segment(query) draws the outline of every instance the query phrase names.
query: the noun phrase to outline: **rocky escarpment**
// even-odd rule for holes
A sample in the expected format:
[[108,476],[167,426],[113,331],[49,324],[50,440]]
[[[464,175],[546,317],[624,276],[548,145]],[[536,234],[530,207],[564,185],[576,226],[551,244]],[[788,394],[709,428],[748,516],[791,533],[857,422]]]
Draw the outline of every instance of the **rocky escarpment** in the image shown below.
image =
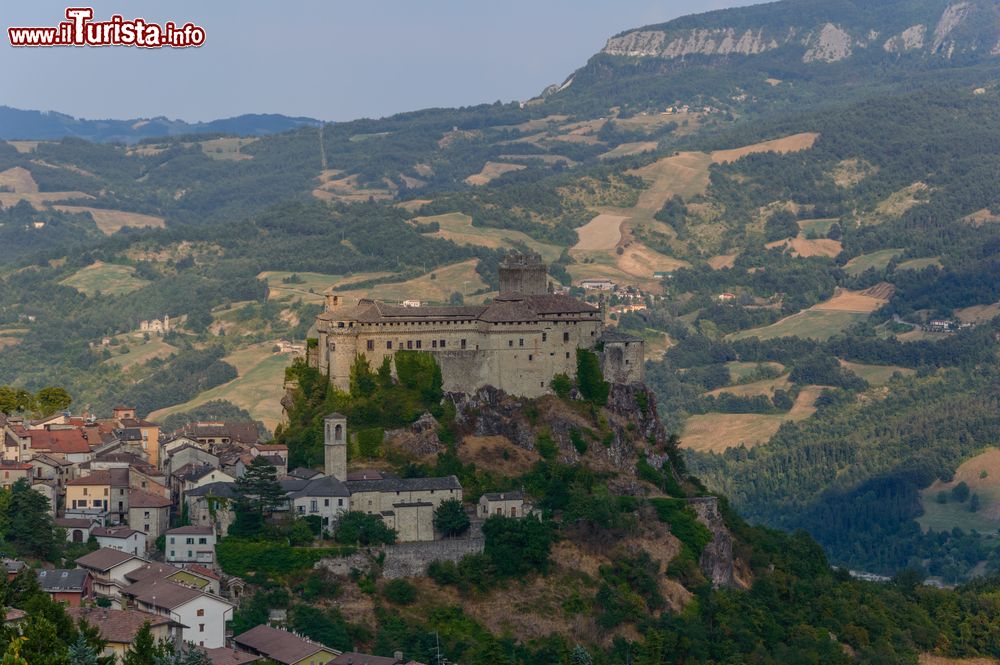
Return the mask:
[[789,23],[782,11],[782,5],[795,9],[795,0],[764,7],[715,13],[718,25],[710,26],[711,21],[697,21],[698,27],[686,27],[690,21],[683,20],[629,31],[609,39],[601,54],[629,58],[683,59],[692,56],[754,56],[784,48],[795,52],[802,62],[830,63],[848,59],[862,50],[875,49],[892,54],[919,52],[949,58],[961,53],[1000,54],[1000,9],[990,0],[963,0],[942,6],[941,2],[927,0],[926,21],[897,27],[898,20],[890,5],[879,8],[875,2],[860,18],[857,11],[838,14],[835,9],[821,10],[813,13],[797,11],[798,23]]

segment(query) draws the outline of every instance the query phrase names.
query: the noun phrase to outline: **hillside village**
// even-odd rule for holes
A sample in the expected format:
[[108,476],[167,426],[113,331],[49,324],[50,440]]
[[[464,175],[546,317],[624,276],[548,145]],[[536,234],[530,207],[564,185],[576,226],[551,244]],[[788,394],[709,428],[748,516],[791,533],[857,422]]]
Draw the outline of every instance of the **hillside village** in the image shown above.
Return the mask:
[[[345,415],[330,412],[322,420],[323,468],[291,467],[288,445],[262,440],[254,422],[196,421],[168,433],[127,406],[118,406],[107,418],[61,411],[44,418],[0,414],[3,441],[0,484],[7,490],[39,493],[56,532],[65,536],[67,551],[78,553],[61,569],[45,563],[5,559],[9,580],[29,575],[52,600],[64,604],[71,618],[95,626],[106,644],[104,654],[122,659],[141,630],[148,629],[155,640],[201,649],[212,663],[360,664],[421,665],[397,653],[393,658],[338,651],[284,629],[281,614],[238,635],[229,626],[248,591],[248,581],[228,571],[219,549],[236,534],[246,538],[247,506],[256,505],[258,525],[307,525],[295,536],[301,546],[332,539],[350,522],[383,535],[363,542],[387,544],[386,577],[425,576],[429,564],[482,551],[482,525],[490,518],[524,519],[537,512],[522,491],[483,492],[475,504],[464,501],[463,487],[456,475],[401,477],[384,468],[365,468],[349,461],[349,448],[358,442]],[[393,350],[418,351],[440,367],[450,400],[470,399],[502,382],[512,396],[530,397],[554,393],[560,377],[576,377],[579,353],[591,353],[612,385],[642,384],[643,341],[605,327],[603,309],[553,292],[539,256],[512,254],[501,264],[501,294],[494,304],[481,307],[393,308],[369,299],[352,308],[342,307],[335,295],[328,296],[328,309],[319,316],[320,343],[311,347],[307,364],[319,367],[342,392],[352,391],[358,361],[394,367],[403,360]],[[7,624],[16,627],[26,614],[15,607],[7,609]],[[420,422],[435,419],[428,413],[410,428],[417,434],[427,429]],[[491,371],[467,372],[476,365],[491,366]],[[462,364],[461,374],[452,371],[456,357]]]

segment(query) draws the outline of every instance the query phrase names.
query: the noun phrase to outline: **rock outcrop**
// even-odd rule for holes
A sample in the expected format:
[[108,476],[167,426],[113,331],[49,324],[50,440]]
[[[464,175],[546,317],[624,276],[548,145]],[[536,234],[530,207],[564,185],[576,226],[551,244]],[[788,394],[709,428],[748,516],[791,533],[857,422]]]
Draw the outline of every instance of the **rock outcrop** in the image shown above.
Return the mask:
[[702,571],[715,587],[739,587],[744,586],[737,580],[735,559],[733,549],[733,536],[726,526],[715,497],[705,497],[690,500],[690,505],[698,516],[698,521],[707,527],[714,537],[704,549],[699,563]]
[[421,417],[406,428],[385,431],[384,441],[391,446],[400,449],[409,454],[418,457],[423,457],[431,455],[435,455],[444,449],[438,435],[439,423],[430,413],[424,413]]
[[[626,58],[657,58],[667,60],[681,60],[693,56],[719,57],[740,56],[755,56],[783,49],[792,49],[804,63],[833,63],[848,59],[862,49],[877,48],[891,54],[921,52],[950,59],[958,53],[1000,54],[1000,9],[987,0],[959,0],[936,12],[931,6],[925,10],[927,20],[901,30],[895,24],[891,9],[872,9],[867,15],[871,25],[858,25],[858,16],[845,13],[842,17],[833,9],[798,17],[799,24],[788,25],[776,20],[766,7],[723,11],[716,14],[720,25],[712,26],[705,20],[694,22],[698,27],[686,27],[692,22],[683,20],[631,30],[609,38],[601,54]],[[879,24],[894,25],[890,30]]]

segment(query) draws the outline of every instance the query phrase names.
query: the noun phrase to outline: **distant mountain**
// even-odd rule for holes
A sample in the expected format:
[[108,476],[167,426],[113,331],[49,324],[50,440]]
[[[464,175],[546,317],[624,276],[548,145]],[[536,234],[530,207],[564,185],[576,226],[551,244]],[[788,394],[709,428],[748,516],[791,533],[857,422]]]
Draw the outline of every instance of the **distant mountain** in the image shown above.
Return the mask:
[[106,120],[87,120],[52,111],[23,110],[0,105],[0,140],[51,140],[66,137],[75,137],[97,142],[117,141],[131,143],[150,138],[201,133],[219,133],[255,136],[278,133],[304,126],[319,126],[321,121],[305,117],[290,117],[278,114],[246,114],[230,118],[194,123],[160,117],[146,119]]
[[610,37],[604,48],[556,90],[548,89],[547,99],[577,108],[583,99],[593,107],[601,100],[614,100],[626,107],[713,99],[736,109],[750,102],[793,102],[799,105],[820,103],[859,89],[869,93],[874,87],[905,86],[915,80],[955,77],[955,72],[1000,63],[1000,4],[995,0],[784,0],[772,3],[687,16],[665,23],[635,28]]

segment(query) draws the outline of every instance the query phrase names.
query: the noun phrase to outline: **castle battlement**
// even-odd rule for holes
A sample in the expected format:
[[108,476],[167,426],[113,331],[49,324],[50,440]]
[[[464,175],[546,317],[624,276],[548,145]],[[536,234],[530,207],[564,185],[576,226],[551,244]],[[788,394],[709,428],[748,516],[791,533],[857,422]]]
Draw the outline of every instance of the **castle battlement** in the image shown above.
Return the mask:
[[625,384],[643,380],[643,340],[605,330],[601,309],[570,296],[547,293],[547,268],[537,255],[514,254],[506,257],[500,265],[501,293],[492,303],[477,306],[409,307],[390,305],[367,298],[350,305],[332,293],[327,296],[326,310],[317,317],[318,348],[312,364],[329,375],[333,384],[343,390],[349,389],[351,364],[360,352],[375,368],[400,349],[433,352],[441,369],[445,391],[472,393],[487,384],[515,395],[533,397],[548,393],[551,380],[558,373],[576,375],[576,348],[600,350],[608,380]]

